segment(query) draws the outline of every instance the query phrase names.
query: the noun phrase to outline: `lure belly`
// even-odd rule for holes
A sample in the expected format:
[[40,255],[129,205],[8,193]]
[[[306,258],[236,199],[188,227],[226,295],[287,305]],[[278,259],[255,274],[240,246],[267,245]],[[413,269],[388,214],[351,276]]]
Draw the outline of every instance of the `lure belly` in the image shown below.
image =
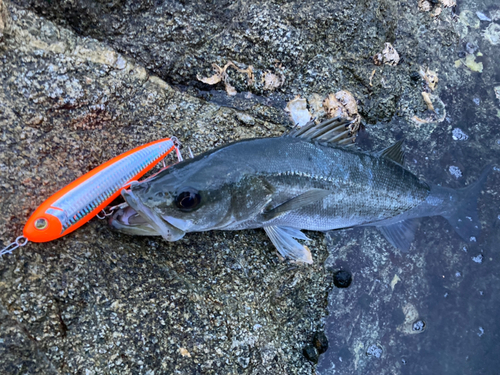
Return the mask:
[[16,241],[1,251],[0,255],[7,253],[20,246],[24,246],[28,242],[46,242],[54,240],[72,232],[87,222],[96,215],[120,194],[122,188],[132,181],[138,179],[150,170],[168,154],[177,147],[175,139],[165,138],[135,148],[112,159],[80,177],[50,197],[38,207],[28,220],[23,229],[23,236],[17,238]]

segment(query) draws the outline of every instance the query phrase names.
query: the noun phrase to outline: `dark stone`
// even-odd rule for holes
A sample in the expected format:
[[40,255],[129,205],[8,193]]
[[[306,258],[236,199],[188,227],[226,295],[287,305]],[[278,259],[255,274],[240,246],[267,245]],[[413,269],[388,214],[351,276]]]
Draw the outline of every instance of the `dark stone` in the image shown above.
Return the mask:
[[307,345],[309,346],[304,347],[303,352],[304,356],[310,361],[314,363],[317,363],[319,359],[319,354],[317,348],[311,345]]
[[410,74],[411,81],[412,79],[413,81],[418,82],[421,78],[420,73],[416,71],[412,71]]
[[349,287],[352,281],[352,277],[351,273],[345,270],[339,270],[341,271],[337,271],[334,275],[334,285],[339,288],[345,288]]
[[314,335],[313,339],[313,343],[314,347],[318,350],[319,354],[322,354],[326,352],[328,348],[328,340],[324,332],[316,332]]
[[459,58],[464,58],[466,56],[466,52],[464,51],[459,51],[457,54]]

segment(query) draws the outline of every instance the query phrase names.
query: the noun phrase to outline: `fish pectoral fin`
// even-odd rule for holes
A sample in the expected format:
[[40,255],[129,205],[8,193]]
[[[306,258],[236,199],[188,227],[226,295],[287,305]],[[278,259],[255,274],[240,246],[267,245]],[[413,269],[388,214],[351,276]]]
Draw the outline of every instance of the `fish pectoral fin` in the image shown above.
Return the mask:
[[316,202],[324,198],[332,193],[332,191],[323,189],[311,189],[302,194],[299,195],[272,209],[263,213],[262,215],[265,220],[270,220],[284,213],[301,208]]
[[308,247],[299,243],[295,239],[309,240],[310,239],[299,230],[291,227],[269,226],[263,228],[278,251],[283,257],[310,264],[314,263],[313,262],[311,253]]
[[415,232],[417,228],[419,223],[419,219],[408,219],[390,225],[382,226],[377,227],[384,236],[393,246],[397,248],[403,252],[408,252],[409,248],[415,237]]
[[385,158],[393,161],[401,165],[403,165],[405,156],[403,149],[402,151],[402,146],[405,140],[401,140],[387,148],[382,150],[377,153],[380,157],[385,157]]

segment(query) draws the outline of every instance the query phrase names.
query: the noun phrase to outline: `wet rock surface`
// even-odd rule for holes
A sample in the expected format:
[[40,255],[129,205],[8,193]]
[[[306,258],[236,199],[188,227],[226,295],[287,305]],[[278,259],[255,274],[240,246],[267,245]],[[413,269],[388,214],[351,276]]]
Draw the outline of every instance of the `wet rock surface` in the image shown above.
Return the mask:
[[[500,81],[500,48],[483,36],[493,23],[477,19],[476,10],[494,19],[495,3],[461,3],[459,11],[446,8],[436,17],[419,10],[416,2],[375,1],[311,2],[161,2],[15,1],[11,4],[0,0],[0,239],[5,245],[21,233],[25,220],[44,199],[79,176],[124,151],[153,140],[174,134],[196,154],[233,140],[280,135],[290,124],[284,109],[289,99],[346,90],[354,94],[366,128],[357,145],[364,150],[380,149],[404,136],[408,169],[432,182],[458,189],[477,179],[483,165],[500,161],[499,104],[495,89]],[[374,228],[337,231],[326,235],[310,233],[314,264],[304,267],[280,261],[262,230],[191,234],[172,244],[157,238],[131,237],[110,232],[105,223],[95,219],[69,236],[47,244],[31,244],[0,260],[0,368],[9,373],[189,373],[352,374],[487,373],[500,365],[497,359],[499,326],[495,317],[500,305],[498,247],[500,232],[499,171],[491,175],[478,204],[484,230],[476,246],[465,247],[443,218],[424,219],[408,255],[393,249]],[[196,78],[212,76],[212,63],[223,66],[229,61],[254,69],[255,82],[249,86],[247,75],[227,70],[237,94],[229,97],[221,83],[211,87]],[[373,55],[383,50],[385,43],[391,43],[401,57],[398,65],[373,65]],[[332,270],[349,270],[353,277],[349,288],[334,288]],[[316,359],[315,333],[325,331],[329,349]],[[265,90],[266,71],[283,78],[283,85]],[[424,73],[436,70],[440,81],[431,89]],[[451,166],[459,169],[460,176],[451,174]],[[434,113],[422,93],[427,91]],[[456,127],[468,137],[456,137]]]

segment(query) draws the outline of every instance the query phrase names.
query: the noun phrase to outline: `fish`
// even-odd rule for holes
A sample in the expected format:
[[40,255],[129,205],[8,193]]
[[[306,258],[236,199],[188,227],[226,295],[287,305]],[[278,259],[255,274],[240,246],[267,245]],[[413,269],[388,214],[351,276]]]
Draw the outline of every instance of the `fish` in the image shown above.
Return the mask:
[[356,227],[376,227],[393,246],[404,252],[408,251],[414,239],[420,218],[431,216],[445,217],[462,239],[468,243],[476,241],[481,229],[477,209],[478,196],[493,166],[486,166],[478,180],[465,188],[453,189],[427,183],[404,167],[403,140],[378,152],[369,153],[335,143],[335,131],[342,123],[338,118],[318,124],[312,122],[301,128],[296,128],[280,137],[245,139],[219,147],[173,165],[151,178],[134,184],[121,192],[128,206],[113,215],[108,224],[119,231],[134,235],[161,235],[166,241],[177,241],[187,233],[215,230],[239,230],[263,228],[282,257],[309,264],[313,262],[310,249],[297,240],[309,240],[302,230],[327,232],[331,230]]

